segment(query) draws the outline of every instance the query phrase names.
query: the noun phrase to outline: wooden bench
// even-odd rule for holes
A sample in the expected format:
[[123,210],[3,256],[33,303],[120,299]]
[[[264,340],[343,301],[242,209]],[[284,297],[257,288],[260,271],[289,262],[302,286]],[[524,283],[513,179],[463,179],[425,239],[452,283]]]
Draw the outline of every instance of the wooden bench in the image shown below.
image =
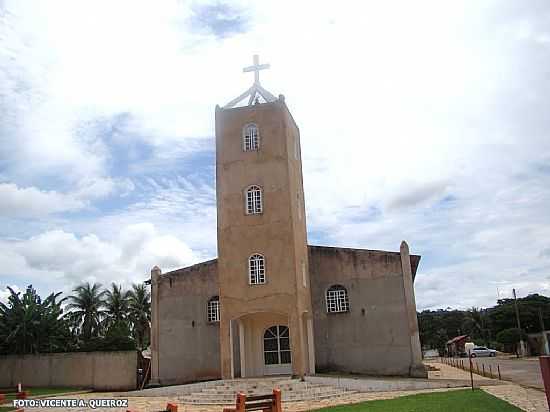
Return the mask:
[[281,401],[281,393],[280,389],[274,389],[272,394],[264,395],[248,396],[242,392],[237,394],[236,404],[235,408],[224,408],[222,412],[236,412],[259,411],[282,412]]

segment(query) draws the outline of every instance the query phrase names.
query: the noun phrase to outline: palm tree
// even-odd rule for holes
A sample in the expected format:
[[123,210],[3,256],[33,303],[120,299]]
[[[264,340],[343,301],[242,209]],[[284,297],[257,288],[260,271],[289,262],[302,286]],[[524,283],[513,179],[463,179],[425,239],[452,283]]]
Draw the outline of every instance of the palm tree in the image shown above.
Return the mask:
[[72,310],[69,317],[79,325],[81,332],[80,336],[87,342],[90,338],[100,336],[102,321],[105,315],[103,298],[106,291],[100,291],[102,284],[95,283],[92,285],[88,282],[76,287],[73,291],[75,294],[69,297],[68,309]]
[[128,292],[129,314],[129,318],[132,326],[132,330],[138,347],[142,350],[146,348],[149,342],[149,335],[151,316],[151,305],[150,300],[151,296],[147,287],[143,284],[134,284],[131,291]]
[[474,339],[479,338],[484,341],[486,340],[486,314],[484,310],[473,307],[465,312],[465,318],[463,324],[463,328],[468,331],[471,338]]
[[113,282],[110,289],[105,292],[106,299],[105,300],[105,324],[106,328],[115,325],[121,325],[126,324],[128,316],[128,292],[123,292],[122,287]]
[[62,304],[65,299],[57,300],[61,292],[51,294],[43,301],[30,284],[23,295],[8,287],[10,293],[7,304],[0,303],[0,353],[15,353],[19,354],[49,352],[66,350],[71,343],[71,338],[68,326],[63,316]]

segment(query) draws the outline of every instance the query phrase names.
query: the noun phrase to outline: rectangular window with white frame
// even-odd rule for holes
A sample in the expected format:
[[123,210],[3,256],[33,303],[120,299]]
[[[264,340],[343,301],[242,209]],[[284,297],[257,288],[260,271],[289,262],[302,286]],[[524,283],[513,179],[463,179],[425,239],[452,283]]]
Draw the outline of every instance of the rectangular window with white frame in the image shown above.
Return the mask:
[[212,323],[215,322],[219,322],[220,320],[220,308],[219,299],[212,299],[208,302],[207,315],[207,320]]
[[327,313],[334,313],[349,312],[349,302],[346,289],[342,287],[332,287],[326,292],[326,297]]

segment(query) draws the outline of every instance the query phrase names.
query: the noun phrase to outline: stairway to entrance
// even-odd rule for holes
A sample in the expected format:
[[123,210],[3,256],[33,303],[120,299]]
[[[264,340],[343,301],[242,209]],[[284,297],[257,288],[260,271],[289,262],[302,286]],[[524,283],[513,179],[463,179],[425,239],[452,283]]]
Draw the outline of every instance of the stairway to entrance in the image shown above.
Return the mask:
[[234,404],[237,392],[243,392],[249,395],[254,395],[271,394],[273,389],[278,388],[282,390],[282,401],[297,401],[316,400],[346,396],[356,392],[323,384],[306,382],[288,377],[281,377],[279,378],[250,378],[219,381],[218,385],[206,387],[199,391],[180,397],[180,400],[185,403],[196,404]]

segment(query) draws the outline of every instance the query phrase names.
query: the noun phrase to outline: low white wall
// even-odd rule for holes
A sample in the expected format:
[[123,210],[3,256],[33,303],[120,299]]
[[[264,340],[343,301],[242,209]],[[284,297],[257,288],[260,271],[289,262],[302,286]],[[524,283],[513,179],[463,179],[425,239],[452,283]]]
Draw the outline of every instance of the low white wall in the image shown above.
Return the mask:
[[0,356],[0,387],[15,387],[20,381],[25,386],[52,386],[79,387],[97,390],[131,390],[136,388],[137,351],[118,351],[116,352],[85,352],[63,353],[32,355],[16,355]]

